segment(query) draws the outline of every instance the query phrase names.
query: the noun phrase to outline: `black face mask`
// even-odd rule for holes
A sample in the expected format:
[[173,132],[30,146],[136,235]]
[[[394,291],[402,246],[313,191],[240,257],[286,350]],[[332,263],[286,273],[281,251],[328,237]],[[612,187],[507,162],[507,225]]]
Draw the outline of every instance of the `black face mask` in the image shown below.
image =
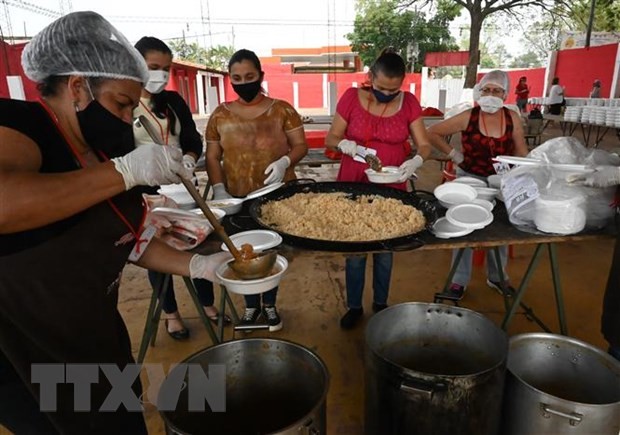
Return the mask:
[[393,94],[388,95],[384,93],[373,88],[372,91],[375,97],[379,103],[388,103],[390,102],[400,94],[400,91]]
[[132,125],[125,122],[105,108],[95,99],[83,110],[77,112],[76,114],[80,129],[88,145],[96,151],[102,152],[106,157],[111,158],[122,156],[130,152],[135,148],[135,144]]
[[241,99],[248,103],[250,102],[257,96],[261,89],[261,80],[256,81],[247,83],[239,84],[232,84],[233,89]]

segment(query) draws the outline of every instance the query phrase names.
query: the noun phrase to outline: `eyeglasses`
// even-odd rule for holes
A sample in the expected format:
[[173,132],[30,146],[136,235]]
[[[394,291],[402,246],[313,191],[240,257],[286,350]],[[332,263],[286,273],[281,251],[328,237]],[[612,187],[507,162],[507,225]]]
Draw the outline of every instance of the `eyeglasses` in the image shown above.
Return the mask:
[[500,88],[482,88],[481,87],[480,92],[482,95],[487,95],[491,94],[495,96],[500,96],[504,94],[504,90]]

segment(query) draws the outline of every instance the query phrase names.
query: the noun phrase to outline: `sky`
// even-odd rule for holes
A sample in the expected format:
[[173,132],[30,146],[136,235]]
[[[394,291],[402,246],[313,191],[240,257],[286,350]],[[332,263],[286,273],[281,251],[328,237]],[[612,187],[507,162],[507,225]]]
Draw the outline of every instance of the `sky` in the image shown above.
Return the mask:
[[[108,19],[133,43],[143,36],[155,36],[166,41],[184,36],[187,42],[196,42],[205,47],[220,45],[232,45],[235,49],[246,48],[254,51],[260,56],[270,56],[272,48],[307,48],[331,45],[345,45],[349,43],[345,36],[352,31],[355,17],[355,0],[122,0],[0,0],[0,25],[6,37],[8,15],[14,36],[32,36],[56,18],[61,11],[94,10]],[[450,25],[454,38],[459,39],[459,28],[469,24],[469,15],[465,13]],[[516,54],[521,48],[517,37],[504,42],[512,55]]]
[[348,43],[344,35],[352,31],[355,15],[354,0],[150,0],[28,0],[5,0],[0,3],[0,25],[6,35],[6,19],[1,8],[5,4],[10,17],[12,31],[14,36],[34,35],[53,20],[51,13],[69,9],[68,4],[72,5],[72,11],[93,10],[104,16],[133,43],[145,35],[154,36],[166,40],[185,36],[187,42],[199,42],[202,46],[223,45],[234,45],[236,49],[245,48],[251,49],[261,56],[271,55],[271,48],[306,47],[317,47],[329,45],[343,45]]

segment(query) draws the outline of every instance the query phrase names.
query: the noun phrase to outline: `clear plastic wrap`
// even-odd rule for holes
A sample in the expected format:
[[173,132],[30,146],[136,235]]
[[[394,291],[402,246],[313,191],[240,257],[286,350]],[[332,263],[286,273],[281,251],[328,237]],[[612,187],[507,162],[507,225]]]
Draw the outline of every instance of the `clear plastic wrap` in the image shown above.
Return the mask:
[[580,171],[585,172],[598,165],[617,165],[620,161],[617,155],[600,150],[585,148],[577,139],[570,137],[559,137],[548,141],[531,151],[528,156],[543,161],[540,166],[522,166],[513,168],[502,177],[501,189],[511,223],[523,231],[562,234],[574,234],[585,229],[599,229],[607,225],[614,215],[614,210],[612,206],[615,188],[593,188],[568,184],[566,180],[568,176]]

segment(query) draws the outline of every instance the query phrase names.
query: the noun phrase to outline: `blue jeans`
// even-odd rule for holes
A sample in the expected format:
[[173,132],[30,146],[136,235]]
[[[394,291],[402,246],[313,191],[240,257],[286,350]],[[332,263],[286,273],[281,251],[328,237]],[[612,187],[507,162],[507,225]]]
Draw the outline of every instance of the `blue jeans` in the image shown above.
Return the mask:
[[[204,279],[194,279],[192,281],[195,288],[199,300],[203,306],[212,306],[214,303],[214,295],[212,282]],[[175,313],[178,309],[174,291],[173,281],[172,276],[170,276],[162,304],[163,311],[168,314]],[[149,280],[153,289],[157,292],[161,287],[161,282],[164,278],[166,274],[149,270],[148,275]]]
[[[473,251],[471,248],[465,248],[459,264],[453,277],[452,282],[460,285],[466,287],[471,279]],[[492,248],[487,251],[487,278],[491,281],[500,281],[499,269],[495,258],[495,254]],[[504,280],[508,280],[508,275],[505,270],[508,258],[508,250],[507,246],[500,246],[499,249],[501,265],[504,277]],[[456,173],[457,177],[467,176],[487,181],[486,177],[482,177],[475,174],[469,173],[457,167]],[[454,264],[458,249],[453,251],[451,264]]]
[[277,297],[278,287],[277,287],[261,294],[250,295],[245,295],[244,297],[246,304],[246,308],[261,308],[261,296],[262,294],[262,301],[263,305],[270,306],[275,306]]
[[[347,307],[355,309],[362,307],[362,297],[365,284],[365,273],[367,258],[366,254],[347,256],[345,264],[345,272],[347,296]],[[393,259],[393,253],[374,253],[373,256],[374,267],[373,272],[373,289],[374,291],[373,302],[377,304],[383,305],[387,304]]]
[[[453,277],[452,282],[460,285],[466,287],[471,279],[472,265],[472,259],[473,249],[469,248],[465,248],[459,264]],[[487,276],[490,281],[500,281],[499,269],[495,257],[495,253],[493,249],[486,250]],[[499,246],[499,250],[504,280],[508,280],[508,276],[505,270],[508,258],[508,250],[507,246]],[[452,256],[452,265],[454,262],[457,254],[457,250],[454,250]]]

